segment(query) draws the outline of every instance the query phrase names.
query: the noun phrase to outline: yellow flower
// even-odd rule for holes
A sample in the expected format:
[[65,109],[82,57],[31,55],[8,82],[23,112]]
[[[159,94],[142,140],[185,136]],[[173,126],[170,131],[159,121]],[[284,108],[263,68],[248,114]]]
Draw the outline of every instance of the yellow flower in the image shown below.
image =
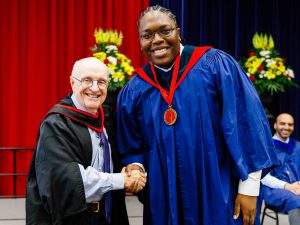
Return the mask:
[[267,71],[266,76],[267,74],[267,79],[269,80],[277,78],[276,77],[276,75],[270,71]]
[[123,73],[118,71],[119,72],[117,72],[113,74],[112,73],[112,77],[113,81],[118,82],[119,81],[123,81],[125,77]]
[[103,41],[104,43],[108,43],[110,36],[108,32],[105,32],[103,35]]
[[123,35],[121,31],[118,36],[117,34],[117,40],[116,44],[117,46],[121,46],[123,38]]
[[130,76],[132,74],[134,70],[133,67],[132,67],[127,63],[123,62],[122,64],[121,62],[121,67],[123,67],[125,73],[129,74]]
[[93,54],[93,56],[103,62],[104,62],[104,61],[106,58],[106,53],[104,52],[97,52]]
[[269,36],[268,49],[273,49],[275,46],[274,41],[272,37],[272,35]]
[[248,71],[250,74],[254,74],[257,70],[259,66],[260,66],[263,61],[263,59],[262,58],[258,58],[255,56],[251,56],[253,57],[249,57],[245,64],[245,65],[248,69]]
[[95,37],[96,44],[99,44],[103,42],[103,30],[101,28],[98,30],[96,29],[94,33],[94,37]]
[[272,36],[273,35],[269,35],[269,39],[267,35],[268,34],[261,34],[255,33],[252,40],[253,45],[255,49],[269,50],[274,48],[275,47],[274,42]]
[[110,69],[114,71],[116,68],[116,64],[110,63],[107,64],[107,65],[109,69]]
[[131,65],[131,60],[127,58],[124,54],[118,52],[118,48],[122,43],[123,36],[122,32],[118,32],[111,29],[104,31],[100,28],[95,30],[94,34],[96,45],[90,50],[93,52],[93,56],[104,62],[107,66],[111,72],[111,80],[108,87],[109,90],[117,90],[125,85],[129,81],[130,77],[134,71],[134,69]]
[[117,55],[116,53],[117,59],[123,60],[127,58],[126,57],[125,55],[121,53],[117,53]]

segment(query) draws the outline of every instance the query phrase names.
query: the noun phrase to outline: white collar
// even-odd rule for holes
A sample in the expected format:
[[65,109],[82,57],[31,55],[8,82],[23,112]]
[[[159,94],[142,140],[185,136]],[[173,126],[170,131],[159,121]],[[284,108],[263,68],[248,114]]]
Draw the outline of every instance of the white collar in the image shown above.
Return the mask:
[[[81,105],[79,101],[78,102],[77,98],[74,93],[71,95],[71,98],[76,108],[86,112],[91,113],[90,111],[85,108],[85,107]],[[96,114],[94,113],[93,113],[91,114]]]
[[276,134],[276,132],[273,136],[273,139],[276,140],[280,141],[284,143],[289,143],[289,136],[288,139],[285,141],[281,140]]

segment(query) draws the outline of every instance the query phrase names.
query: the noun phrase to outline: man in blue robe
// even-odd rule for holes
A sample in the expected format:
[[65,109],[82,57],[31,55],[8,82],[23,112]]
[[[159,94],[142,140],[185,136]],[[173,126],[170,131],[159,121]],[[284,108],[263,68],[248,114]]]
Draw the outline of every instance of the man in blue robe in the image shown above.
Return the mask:
[[275,162],[274,146],[266,117],[258,96],[251,82],[234,59],[222,51],[208,47],[199,48],[180,45],[181,40],[175,17],[171,11],[160,6],[150,6],[142,13],[138,22],[138,27],[141,49],[150,62],[136,71],[137,75],[121,90],[118,99],[117,128],[118,149],[128,173],[133,169],[139,169],[148,173],[148,183],[139,196],[144,204],[144,224],[159,225],[206,225],[253,224],[256,212],[256,197],[259,192],[261,169],[269,167]]
[[290,114],[282,113],[276,119],[274,126],[276,132],[273,137],[276,149],[275,152],[279,160],[279,166],[274,169],[262,179],[262,196],[266,203],[277,207],[280,212],[288,213],[290,225],[300,225],[300,142],[290,137],[294,130],[294,119]]

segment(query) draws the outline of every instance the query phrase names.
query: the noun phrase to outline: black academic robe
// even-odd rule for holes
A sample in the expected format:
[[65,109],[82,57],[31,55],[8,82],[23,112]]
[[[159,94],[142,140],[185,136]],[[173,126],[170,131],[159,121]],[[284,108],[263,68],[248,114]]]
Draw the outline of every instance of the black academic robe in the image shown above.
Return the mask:
[[[87,126],[80,121],[76,121],[76,117],[69,117],[60,113],[56,113],[52,108],[41,124],[37,141],[37,145],[30,167],[27,183],[26,208],[26,224],[36,224],[40,225],[47,224],[63,225],[90,224],[90,220],[86,202],[83,183],[79,168],[78,163],[84,166],[85,168],[91,165],[92,155],[92,145],[90,135]],[[124,190],[119,191],[113,191],[113,201],[112,220],[111,224],[116,225],[124,225],[129,224],[126,210]],[[115,150],[112,148],[112,154],[114,165],[114,172],[120,172],[119,164],[116,159]],[[74,107],[70,95],[59,103],[63,105]],[[98,123],[96,126],[100,127],[103,125]],[[112,135],[112,129],[107,132]]]

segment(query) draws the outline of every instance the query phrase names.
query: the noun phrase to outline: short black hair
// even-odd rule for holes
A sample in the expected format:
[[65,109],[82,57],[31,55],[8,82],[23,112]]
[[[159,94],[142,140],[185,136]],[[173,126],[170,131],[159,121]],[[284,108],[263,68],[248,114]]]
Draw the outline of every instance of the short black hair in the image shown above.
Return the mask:
[[150,6],[145,9],[147,10],[145,10],[141,13],[138,21],[137,22],[137,26],[139,29],[140,25],[140,21],[142,17],[146,14],[151,11],[159,11],[163,13],[164,13],[169,16],[169,18],[173,20],[175,23],[177,28],[177,25],[176,16],[171,12],[172,11],[159,5],[154,5],[156,6]]

